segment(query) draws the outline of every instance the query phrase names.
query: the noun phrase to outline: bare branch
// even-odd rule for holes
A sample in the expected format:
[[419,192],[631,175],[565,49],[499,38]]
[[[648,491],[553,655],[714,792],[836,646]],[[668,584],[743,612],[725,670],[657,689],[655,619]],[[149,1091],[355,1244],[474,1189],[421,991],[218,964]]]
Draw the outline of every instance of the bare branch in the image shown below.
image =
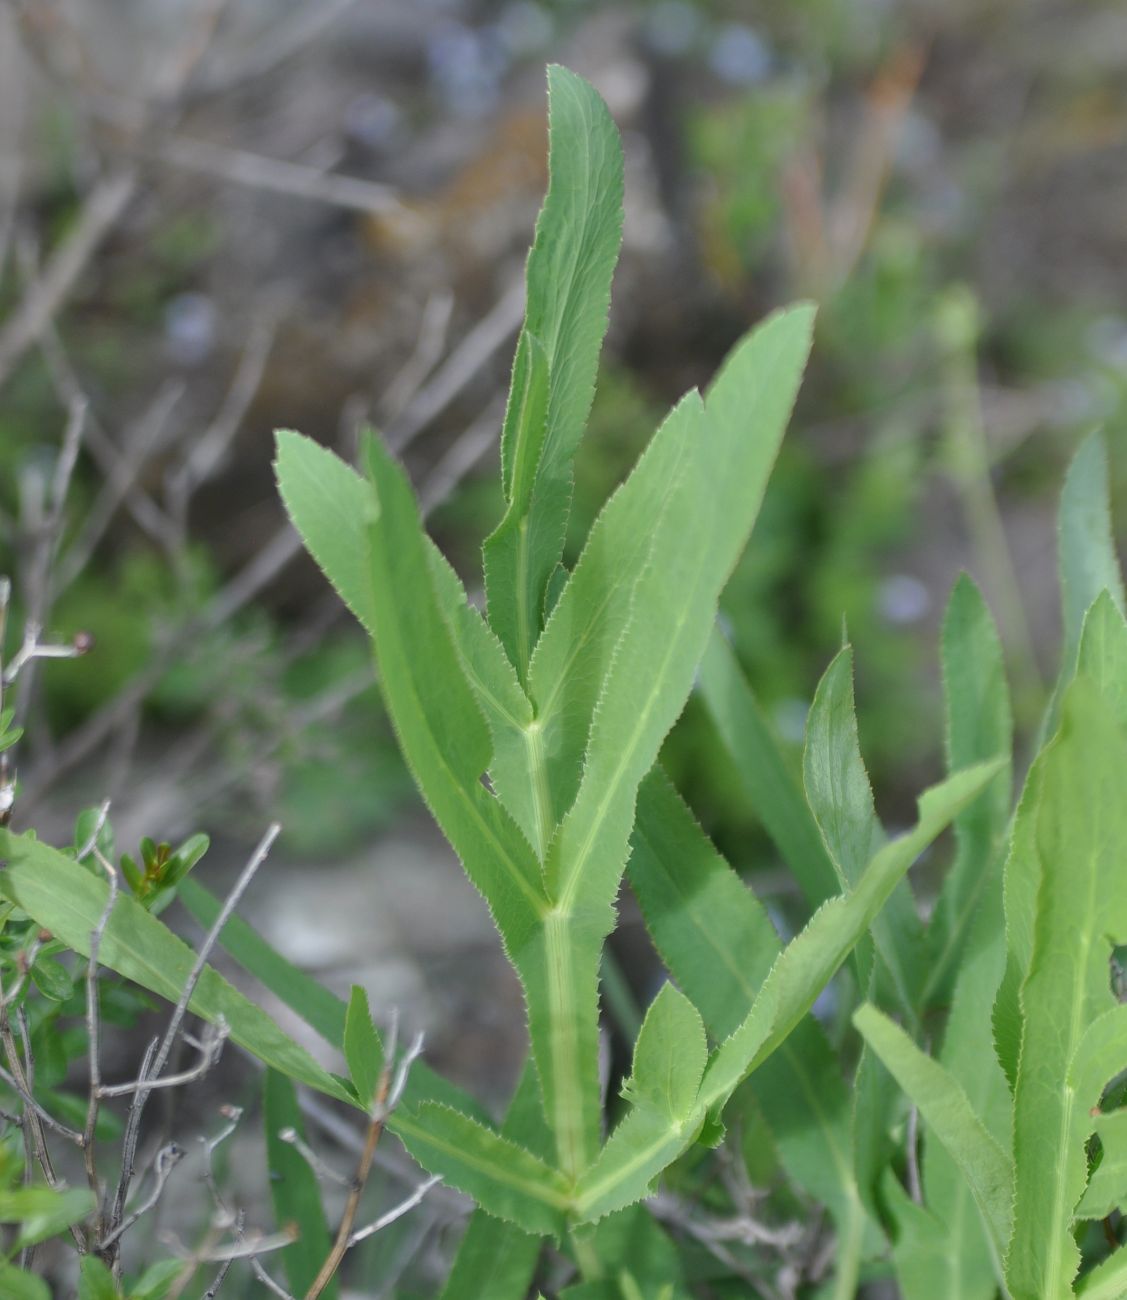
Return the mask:
[[116,1242],[145,1214],[149,1212],[159,1201],[171,1172],[184,1157],[185,1151],[174,1143],[169,1143],[158,1152],[154,1166],[154,1184],[149,1196],[103,1239],[98,1244],[99,1252],[107,1250]]
[[348,1243],[349,1248],[382,1230],[420,1204],[428,1192],[441,1181],[440,1176],[435,1175],[428,1178],[416,1188],[412,1194],[386,1212],[372,1223],[352,1233]]
[[87,197],[77,220],[64,240],[47,261],[41,274],[28,289],[0,332],[0,387],[26,351],[39,340],[57,312],[69,296],[82,272],[101,243],[119,220],[135,193],[138,178],[136,166],[128,165],[115,170],[98,182]]
[[252,153],[185,136],[173,136],[159,142],[155,157],[161,162],[249,187],[311,200],[367,214],[403,213],[405,209],[395,190],[385,185],[355,177],[329,173],[314,167]]

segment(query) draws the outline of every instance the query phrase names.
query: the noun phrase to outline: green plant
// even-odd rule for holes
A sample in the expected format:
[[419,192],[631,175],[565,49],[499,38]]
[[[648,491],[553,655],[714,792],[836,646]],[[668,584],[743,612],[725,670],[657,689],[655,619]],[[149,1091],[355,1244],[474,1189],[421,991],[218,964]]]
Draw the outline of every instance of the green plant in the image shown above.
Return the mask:
[[[533,1286],[577,1300],[781,1295],[849,1300],[869,1281],[893,1278],[905,1300],[1112,1300],[1127,1294],[1127,1252],[1119,1246],[1127,1187],[1127,1033],[1118,945],[1127,946],[1127,817],[1118,786],[1127,767],[1127,627],[1123,582],[1111,539],[1105,446],[1095,435],[1081,445],[1066,479],[1060,525],[1065,651],[1017,808],[1012,810],[1014,729],[1001,644],[979,590],[964,576],[952,592],[941,636],[948,777],[921,796],[916,826],[893,838],[878,818],[855,720],[852,648],[844,644],[821,677],[806,720],[801,772],[795,772],[715,618],[721,594],[750,535],[810,348],[813,310],[802,305],[774,314],[737,344],[707,391],[682,398],[594,521],[574,567],[563,566],[576,452],[587,420],[618,246],[623,166],[604,105],[579,77],[551,69],[550,184],[527,269],[527,304],[500,446],[505,516],[484,545],[484,616],[425,532],[406,475],[372,434],[364,439],[362,475],[296,432],[277,435],[279,490],[308,548],[371,638],[380,688],[411,775],[485,901],[525,993],[530,1053],[502,1122],[376,1029],[363,991],[342,1002],[288,964],[232,912],[273,837],[268,834],[225,904],[189,876],[207,842],[141,843],[139,859],[117,854],[105,808],[82,815],[67,850],[0,828],[0,1025],[5,1101],[23,1116],[0,1135],[0,1222],[16,1224],[0,1264],[4,1293],[39,1300],[47,1292],[28,1266],[35,1243],[68,1231],[81,1257],[78,1296],[156,1300],[180,1295],[202,1257],[159,1261],[129,1284],[92,1153],[99,1139],[118,1140],[97,1069],[97,1034],[118,990],[127,1015],[141,1006],[137,985],[176,1004],[152,1074],[126,1087],[145,1096],[190,1010],[214,1026],[198,1045],[206,1065],[228,1034],[267,1066],[262,1097],[272,1186],[280,1252],[292,1295],[333,1297],[363,1188],[385,1125],[432,1175],[392,1216],[444,1179],[476,1203],[441,1296],[520,1300]],[[786,943],[769,911],[712,846],[658,758],[694,688],[715,740],[795,881],[806,924]],[[632,1036],[632,1062],[609,1099],[600,1070],[600,971],[622,993],[606,951],[625,877],[668,975]],[[294,1084],[316,1089],[366,1116],[362,1154],[335,1237],[328,1224]],[[348,1079],[331,1073],[205,963],[216,942],[345,1057]],[[907,872],[950,824],[955,854],[926,918]],[[89,1191],[54,1184],[39,1122],[48,1119],[88,1160]],[[195,954],[157,916],[176,896],[208,931]],[[67,1063],[85,1050],[92,1059],[88,1099],[66,1090]],[[787,1235],[813,1204],[826,1210],[830,1230]],[[693,1217],[698,1211],[735,1223],[729,1248]],[[771,1187],[765,1223],[751,1218],[750,1181]],[[17,720],[0,708],[0,746],[18,740]],[[31,1152],[49,1185],[30,1182]],[[835,1006],[809,1015],[823,990]]]
[[[800,846],[794,865],[818,910],[805,930],[782,951],[766,916],[750,897],[735,906],[756,927],[755,970],[717,1015],[691,1000],[694,977],[669,964],[684,990],[664,985],[637,1035],[622,1115],[605,1141],[598,1069],[599,965],[633,838],[632,879],[642,897],[695,867],[707,873],[716,855],[655,763],[662,742],[683,708],[703,657],[705,682],[736,709],[743,686],[713,628],[719,595],[750,533],[807,356],[813,312],[805,305],[776,314],[736,346],[704,396],[691,392],[671,411],[627,480],[604,506],[571,573],[560,565],[576,451],[590,401],[619,235],[621,160],[614,128],[593,90],[565,70],[550,72],[550,185],[527,268],[528,300],[500,447],[506,516],[484,546],[487,619],[469,604],[460,582],[423,532],[406,476],[372,436],[364,443],[366,478],[296,433],[279,434],[277,469],[282,496],[309,549],[372,638],[382,691],[405,756],[424,797],[487,903],[524,988],[533,1067],[502,1131],[442,1102],[404,1102],[391,1123],[420,1163],[469,1193],[484,1211],[534,1235],[567,1235],[586,1281],[596,1285],[616,1274],[590,1227],[648,1196],[657,1177],[696,1143],[714,1144],[722,1137],[721,1111],[746,1078],[784,1052],[816,997],[877,917],[899,886],[913,860],[996,775],[998,761],[960,771],[923,797],[915,830],[883,844],[871,813],[853,822],[858,771],[846,657],[831,680],[809,773],[822,820],[790,789],[790,778],[766,728],[741,734],[756,781],[776,782],[791,806],[775,810],[782,835]],[[855,962],[866,976],[876,966],[909,1007],[920,965],[912,930],[878,922],[875,952],[866,940]],[[669,908],[653,924],[659,947],[692,963],[701,918],[689,908]],[[480,1275],[458,1265],[448,1295],[482,1294]],[[862,1218],[854,1215],[850,1250],[859,1256]]]

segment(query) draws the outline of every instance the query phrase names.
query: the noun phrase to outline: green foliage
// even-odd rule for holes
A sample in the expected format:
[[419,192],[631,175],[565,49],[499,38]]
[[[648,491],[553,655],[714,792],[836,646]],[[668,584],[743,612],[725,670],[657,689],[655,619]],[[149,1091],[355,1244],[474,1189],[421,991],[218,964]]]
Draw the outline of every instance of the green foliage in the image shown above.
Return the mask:
[[[476,1205],[442,1295],[519,1300],[534,1286],[545,1240],[575,1265],[561,1295],[681,1300],[699,1282],[733,1295],[769,1270],[752,1244],[705,1261],[647,1211],[658,1187],[726,1214],[746,1214],[735,1176],[718,1185],[711,1150],[725,1143],[728,1169],[773,1184],[774,1205],[799,1219],[823,1207],[835,1247],[818,1295],[850,1300],[869,1279],[893,1274],[905,1300],[1056,1300],[1127,1295],[1127,1253],[1117,1239],[1127,1201],[1127,1013],[1113,976],[1127,926],[1122,864],[1127,854],[1127,620],[1111,531],[1106,449],[1095,435],[1082,443],[1065,482],[1060,531],[1064,656],[1017,807],[1012,809],[1014,723],[1002,645],[978,588],[965,575],[955,584],[941,632],[947,775],[920,795],[915,825],[894,836],[880,822],[855,710],[853,646],[845,643],[826,668],[808,710],[800,764],[781,739],[716,617],[757,519],[812,342],[813,310],[805,304],[776,312],[736,343],[712,384],[679,399],[591,523],[572,563],[574,465],[590,410],[622,222],[622,151],[606,108],[588,84],[559,67],[550,70],[550,182],[527,267],[527,302],[501,438],[502,518],[483,546],[484,616],[426,532],[407,474],[372,433],[363,440],[361,473],[294,431],[277,434],[279,492],[307,547],[371,641],[378,684],[409,773],[488,909],[524,993],[530,1053],[502,1122],[419,1061],[387,1116],[381,1089],[398,1067],[360,988],[343,1004],[232,917],[217,938],[227,953],[344,1056],[348,1082],[332,1074],[209,967],[188,1004],[267,1065],[263,1105],[276,1220],[300,1229],[280,1257],[294,1294],[309,1290],[331,1242],[315,1171],[303,1156],[297,1083],[354,1106]],[[81,1000],[80,964],[97,934],[101,964],[170,1001],[183,993],[195,957],[157,915],[176,896],[208,927],[221,906],[189,873],[207,847],[199,835],[176,847],[149,839],[119,861],[126,885],[111,908],[105,866],[118,858],[109,824],[93,812],[81,816],[70,851],[0,829],[1,970],[39,1054],[40,1093],[65,1115],[67,1063],[83,1049],[56,1030]],[[659,758],[694,691],[710,742],[797,886],[785,909],[762,901],[710,841]],[[600,1070],[600,975],[625,875],[665,972],[607,1102]],[[91,1194],[25,1183],[21,1158],[1,1145],[0,1213],[18,1250],[90,1218]],[[114,1275],[93,1255],[82,1262],[80,1296],[119,1296]],[[936,842],[951,826],[955,851],[926,919],[917,896],[938,873]],[[6,1263],[5,1295],[42,1297],[35,1279]],[[128,1293],[153,1300],[178,1282],[167,1267]],[[741,221],[757,236],[767,224],[748,195]],[[913,883],[908,873],[926,852],[929,876]],[[769,149],[751,170],[776,165]]]
[[[528,311],[517,351],[501,449],[506,516],[484,548],[488,619],[469,607],[460,583],[426,537],[405,475],[374,437],[365,442],[363,478],[297,433],[278,434],[277,471],[282,498],[311,552],[372,638],[379,684],[402,750],[423,796],[488,906],[525,992],[533,1063],[502,1132],[451,1104],[408,1097],[391,1121],[411,1153],[513,1229],[475,1219],[448,1294],[462,1294],[491,1274],[481,1243],[567,1233],[587,1282],[603,1295],[597,1224],[617,1222],[698,1139],[713,1144],[722,1132],[718,1117],[746,1077],[763,1070],[762,1100],[796,1180],[832,1202],[853,1256],[848,1278],[877,1238],[852,1167],[852,1126],[844,1079],[817,1138],[803,1136],[799,1107],[820,1094],[831,1049],[803,1017],[895,892],[897,923],[878,929],[880,968],[907,1008],[915,1009],[922,935],[903,875],[921,851],[995,779],[999,762],[974,765],[923,796],[916,829],[885,844],[858,749],[847,658],[831,670],[812,716],[803,791],[713,626],[721,594],[754,524],[808,352],[813,314],[806,306],[775,314],[738,344],[703,397],[693,391],[678,403],[596,519],[572,571],[560,570],[576,448],[587,410],[618,233],[620,160],[609,119],[589,88],[561,68],[551,71],[551,181],[528,270]],[[819,911],[785,950],[759,905],[711,849],[655,761],[700,672],[705,697],[768,825]],[[598,971],[627,857],[652,933],[680,988],[668,983],[647,1012],[621,1092],[627,1106],[604,1143],[598,1077]],[[343,1035],[354,1083],[370,1083],[369,1021],[354,999]],[[529,1277],[525,1256],[501,1285],[519,1295]],[[732,976],[710,986],[710,952]],[[628,1268],[615,1283],[625,1296],[638,1284]],[[833,1151],[832,1178],[817,1173],[823,1152]],[[881,1148],[880,1125],[858,1125]],[[875,1114],[880,1075],[865,1091]],[[733,707],[754,725],[733,723]]]

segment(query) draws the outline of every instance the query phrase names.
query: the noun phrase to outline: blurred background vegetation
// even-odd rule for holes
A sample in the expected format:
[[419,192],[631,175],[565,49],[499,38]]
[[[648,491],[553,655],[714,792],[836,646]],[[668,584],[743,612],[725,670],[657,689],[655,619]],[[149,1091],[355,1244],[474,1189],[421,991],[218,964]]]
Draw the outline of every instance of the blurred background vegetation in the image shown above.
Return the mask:
[[[478,591],[478,544],[501,516],[495,444],[520,305],[522,265],[545,180],[544,63],[562,61],[596,82],[624,131],[628,187],[625,245],[598,394],[580,461],[570,555],[672,400],[709,376],[739,333],[774,306],[805,295],[821,304],[814,360],[754,538],[724,597],[723,614],[754,687],[796,755],[815,682],[847,630],[856,648],[860,726],[882,814],[895,826],[940,764],[937,626],[959,569],[979,580],[1002,625],[1021,723],[1029,731],[1059,639],[1053,515],[1063,467],[1082,432],[1100,423],[1109,432],[1117,497],[1127,468],[1119,448],[1127,408],[1127,12],[1116,0],[669,0],[633,5],[605,0],[328,0],[318,7],[261,0],[8,0],[0,11],[0,569],[14,578],[13,648],[29,611],[59,640],[90,632],[95,649],[36,678],[19,755],[19,826],[69,827],[76,808],[112,795],[119,845],[205,830],[237,847],[278,816],[296,881],[314,866],[335,887],[275,938],[301,959],[333,965],[302,930],[337,927],[349,896],[373,887],[361,868],[388,827],[433,849],[371,683],[364,644],[285,526],[270,472],[272,429],[293,425],[350,455],[360,423],[372,420],[408,461],[439,542]],[[692,703],[667,746],[667,763],[706,826],[740,869],[786,886],[700,710]],[[433,997],[420,1011],[448,1065],[498,1096],[520,1053],[481,1048],[505,1030],[508,989],[489,1014]],[[433,988],[461,972],[460,909],[474,908],[451,864],[396,913],[407,928],[453,914],[420,979]],[[38,540],[57,523],[56,580],[36,611],[25,608]],[[54,467],[75,411],[83,424],[66,509],[52,521]],[[370,989],[374,1006],[404,994],[404,979]],[[345,942],[330,973],[360,959]],[[463,1043],[468,1014],[486,1036]],[[461,941],[484,943],[476,917]]]

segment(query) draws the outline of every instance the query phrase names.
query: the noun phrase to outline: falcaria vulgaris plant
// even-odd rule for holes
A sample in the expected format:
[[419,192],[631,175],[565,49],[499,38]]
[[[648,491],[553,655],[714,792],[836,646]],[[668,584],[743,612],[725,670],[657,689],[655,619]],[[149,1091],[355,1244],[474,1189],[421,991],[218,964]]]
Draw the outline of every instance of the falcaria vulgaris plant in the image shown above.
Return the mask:
[[[853,950],[859,975],[913,1005],[920,976],[919,927],[903,878],[914,859],[998,777],[1000,759],[968,765],[922,796],[916,827],[886,843],[868,806],[855,807],[860,783],[847,658],[837,660],[813,715],[808,780],[814,812],[793,786],[714,627],[720,594],[749,537],[809,350],[814,311],[804,304],[775,314],[738,343],[705,393],[690,392],[671,410],[627,479],[604,506],[572,571],[561,564],[576,453],[591,402],[621,226],[622,159],[615,130],[600,99],[580,78],[554,67],[550,83],[550,185],[527,266],[527,303],[500,444],[506,514],[484,545],[485,616],[469,604],[460,580],[424,532],[407,477],[374,435],[364,441],[362,475],[295,432],[278,435],[277,472],[283,499],[308,548],[371,637],[382,691],[402,749],[426,802],[485,900],[525,993],[531,1060],[502,1127],[416,1088],[391,1119],[392,1128],[423,1166],[472,1196],[484,1215],[470,1227],[446,1295],[523,1296],[543,1237],[565,1243],[583,1278],[573,1295],[642,1295],[647,1217],[629,1213],[691,1147],[721,1142],[725,1108],[747,1078],[764,1077],[763,1110],[793,1128],[796,1100],[815,1112],[837,1066],[806,1012]],[[817,909],[804,930],[784,949],[761,907],[722,863],[656,760],[701,671],[707,696],[764,781],[780,783],[772,814]],[[599,1075],[599,971],[628,860],[632,882],[673,977],[650,1006],[637,1037],[621,1115],[607,1134]],[[841,1233],[840,1295],[852,1294],[871,1236],[856,1179],[841,1177],[849,1195],[824,1191]],[[659,1293],[681,1295],[684,1284],[670,1267]],[[723,968],[712,970],[714,944],[733,944]],[[620,1250],[623,1233],[641,1240],[632,1263]]]
[[[502,1120],[377,1033],[360,989],[346,1006],[286,963],[249,929],[187,874],[200,846],[149,846],[117,872],[104,818],[87,819],[66,851],[0,827],[0,1041],[4,1106],[21,1107],[26,1138],[59,1102],[31,1094],[11,1025],[28,979],[44,980],[42,941],[84,957],[87,1028],[96,1030],[100,966],[173,1001],[169,1043],[191,1011],[267,1065],[263,1105],[287,1292],[239,1238],[209,1260],[244,1252],[272,1294],[334,1297],[342,1256],[383,1222],[352,1231],[360,1192],[385,1125],[433,1176],[392,1213],[411,1207],[440,1178],[476,1203],[442,1292],[443,1300],[525,1300],[531,1290],[575,1300],[754,1296],[851,1300],[870,1282],[893,1283],[905,1300],[1114,1300],[1127,1295],[1127,1022],[1117,948],[1127,943],[1127,626],[1123,583],[1111,538],[1105,446],[1096,435],[1082,443],[1066,479],[1060,522],[1064,659],[1014,808],[1013,727],[1002,649],[981,594],[966,576],[954,586],[942,631],[948,777],[921,797],[916,826],[893,839],[879,821],[858,739],[849,645],[830,662],[809,707],[801,772],[794,772],[715,621],[720,595],[751,531],[809,351],[814,312],[802,305],[774,314],[736,345],[707,390],[682,397],[597,519],[573,568],[563,566],[573,467],[592,396],[620,233],[622,161],[615,129],[588,84],[556,67],[550,71],[550,185],[527,266],[527,303],[500,445],[505,514],[484,546],[484,615],[425,532],[406,474],[369,434],[360,473],[298,433],[278,434],[277,471],[283,500],[311,552],[370,637],[386,706],[419,789],[489,908],[525,995],[530,1056]],[[785,945],[766,909],[711,844],[658,762],[662,744],[694,689],[805,904],[807,924]],[[625,877],[669,977],[644,1015],[619,1097],[607,1099],[600,1064],[600,971]],[[41,1160],[52,1217],[49,1235],[70,1231],[82,1260],[83,1296],[178,1296],[203,1256],[163,1263],[159,1275],[123,1291],[118,1227],[136,1221],[91,1172],[89,1189],[74,1199]],[[302,1129],[295,1082],[365,1113],[364,1155],[333,1241]],[[217,942],[345,1057],[348,1078],[330,1073],[204,961]],[[917,857],[953,824],[954,857],[926,919],[906,873]],[[156,915],[177,894],[208,932],[195,955]],[[93,1051],[87,1129],[63,1131],[88,1155],[100,1101],[123,1092],[100,1079]],[[38,1300],[26,1242],[16,1263],[0,1260],[2,1284]],[[826,1022],[807,1013],[832,979],[837,1013]],[[0,1200],[11,1208],[20,1166],[0,1167]],[[130,1093],[161,1086],[144,1068]]]

